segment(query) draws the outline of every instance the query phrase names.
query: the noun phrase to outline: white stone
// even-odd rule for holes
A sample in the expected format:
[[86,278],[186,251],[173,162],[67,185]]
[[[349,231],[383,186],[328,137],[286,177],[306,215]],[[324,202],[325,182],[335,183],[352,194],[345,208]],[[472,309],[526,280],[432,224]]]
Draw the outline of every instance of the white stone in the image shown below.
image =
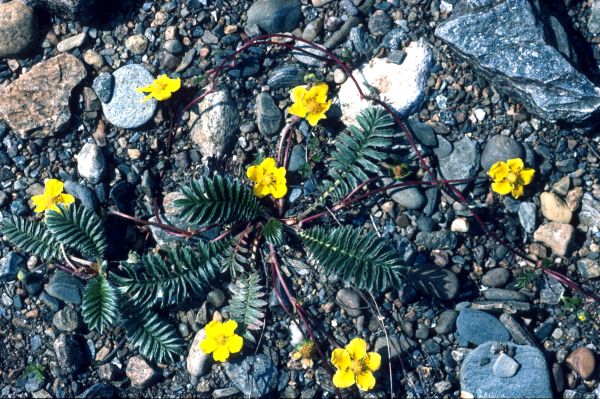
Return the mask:
[[76,48],[82,45],[86,39],[87,31],[78,34],[70,37],[63,40],[57,44],[57,50],[60,52],[66,52]]
[[296,323],[290,323],[289,329],[290,331],[290,343],[293,347],[297,345],[304,340],[304,336],[301,331],[298,327]]
[[486,115],[486,113],[484,109],[478,108],[479,109],[475,109],[474,112],[475,117],[478,121],[482,121],[485,119]]
[[231,142],[239,128],[239,113],[233,99],[227,90],[220,90],[206,96],[198,105],[192,109],[189,124],[191,128],[191,139],[198,147],[205,159],[213,157],[220,158]]
[[469,231],[469,226],[470,228],[469,222],[467,219],[463,218],[457,218],[452,222],[451,227],[451,231],[455,232],[466,233]]
[[92,143],[86,143],[82,148],[78,155],[75,156],[77,163],[77,169],[80,176],[83,177],[93,184],[99,183],[104,173],[106,163],[105,158],[99,146]]
[[202,376],[206,372],[208,368],[210,355],[205,354],[200,348],[200,342],[206,338],[205,330],[201,328],[196,334],[193,341],[188,353],[186,360],[186,365],[188,373],[192,376],[196,378]]
[[[407,56],[401,66],[381,58],[375,58],[357,70],[352,72],[365,94],[370,94],[366,84],[376,89],[379,94],[380,99],[384,100],[402,116],[406,116],[418,108],[422,103],[433,59],[431,47],[425,40],[421,39],[419,41],[411,42],[405,50]],[[370,106],[369,101],[361,100],[352,79],[348,79],[340,88],[338,96],[342,113],[342,122],[348,125],[354,124],[356,115],[362,110]]]

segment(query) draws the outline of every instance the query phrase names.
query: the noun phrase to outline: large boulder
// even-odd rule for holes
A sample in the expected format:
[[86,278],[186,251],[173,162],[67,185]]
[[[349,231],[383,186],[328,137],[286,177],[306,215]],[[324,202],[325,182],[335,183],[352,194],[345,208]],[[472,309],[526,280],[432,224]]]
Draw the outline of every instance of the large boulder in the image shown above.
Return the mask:
[[32,9],[18,0],[14,0],[7,3],[0,4],[0,58],[10,58],[19,56],[25,53],[34,46],[38,36],[38,30],[37,19]]
[[569,61],[575,61],[576,56],[568,42],[568,37],[558,20],[541,8],[538,0],[460,0],[455,6],[451,17],[437,27],[435,34],[500,90],[524,104],[529,112],[550,121],[580,122],[594,115],[600,107],[600,89],[574,68]]
[[71,112],[69,104],[72,90],[86,77],[86,71],[84,66],[77,58],[70,54],[64,53],[48,60],[38,63],[12,83],[0,90],[0,118],[8,122],[10,126],[24,138],[42,138],[51,136],[67,127],[71,118]]

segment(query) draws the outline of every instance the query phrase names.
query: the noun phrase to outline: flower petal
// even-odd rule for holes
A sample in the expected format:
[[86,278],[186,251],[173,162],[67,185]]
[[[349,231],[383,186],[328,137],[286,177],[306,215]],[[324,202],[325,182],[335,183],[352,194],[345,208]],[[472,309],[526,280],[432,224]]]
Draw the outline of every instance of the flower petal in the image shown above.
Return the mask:
[[346,370],[350,365],[351,360],[350,355],[346,349],[341,348],[337,348],[333,350],[331,357],[331,363],[338,369],[342,370]]
[[304,106],[299,102],[295,103],[294,103],[288,108],[288,113],[294,115],[304,118],[307,114],[308,112]]
[[214,320],[210,322],[205,326],[205,332],[207,337],[214,337],[218,335],[219,335],[221,322],[219,322]]
[[171,91],[169,92],[173,93],[179,90],[181,86],[181,80],[180,78],[172,79],[169,78],[167,83],[166,86],[166,90]]
[[59,196],[62,192],[64,187],[64,184],[60,181],[56,179],[50,179],[45,182],[45,189],[44,194],[45,194],[50,197],[55,197]]
[[282,183],[279,181],[275,184],[271,186],[271,193],[275,199],[279,199],[284,197],[286,195],[287,191],[287,186],[284,178]]
[[318,121],[322,119],[326,119],[326,117],[324,113],[311,113],[306,116],[307,123],[308,122],[311,126],[315,126],[318,122]]
[[359,360],[364,358],[367,354],[367,345],[364,339],[359,338],[355,338],[350,341],[346,348],[350,355],[351,359],[355,360]]
[[234,335],[234,330],[238,327],[238,323],[234,320],[230,319],[221,325],[221,334],[227,337],[230,337]]
[[512,189],[512,188],[511,184],[505,181],[500,181],[502,182],[496,182],[492,183],[492,190],[497,193],[502,195],[506,195],[510,193]]
[[71,204],[75,202],[75,198],[72,195],[64,193],[62,195],[61,193],[58,199],[58,202],[62,203],[66,205],[67,205]]
[[365,364],[368,368],[371,371],[375,371],[379,369],[381,365],[381,356],[379,353],[375,352],[369,352],[365,360]]
[[201,341],[199,346],[202,351],[206,354],[209,354],[213,352],[217,349],[217,343],[215,339],[211,337],[208,337]]
[[253,190],[255,195],[259,197],[260,198],[264,197],[270,194],[271,190],[270,190],[269,186],[268,186],[264,184],[256,184]]
[[44,193],[40,195],[32,196],[31,199],[33,203],[35,206],[34,211],[37,213],[44,212],[46,208],[47,204],[47,197]]
[[346,370],[338,369],[334,375],[332,381],[334,385],[339,388],[347,388],[352,386],[355,382],[355,378],[354,374],[350,371]]
[[521,185],[515,185],[513,189],[511,191],[512,196],[516,199],[517,199],[523,195],[523,186]]
[[535,174],[535,170],[530,168],[525,168],[527,169],[523,169],[519,174],[519,177],[523,185],[527,185],[530,184]]
[[135,92],[142,93],[151,92],[153,86],[151,85],[147,85],[149,86],[140,87],[135,89],[137,91]]
[[262,180],[263,172],[264,171],[262,167],[258,165],[253,165],[248,168],[246,174],[249,179],[253,182],[257,182],[261,180]]
[[310,89],[309,94],[310,96],[315,98],[315,100],[319,103],[324,103],[327,101],[328,87],[327,83],[323,82],[320,82],[315,85]]
[[290,92],[291,96],[291,100],[295,103],[296,103],[300,102],[307,91],[305,86],[300,85],[293,88]]
[[274,158],[270,157],[268,157],[263,160],[260,165],[265,171],[266,175],[272,173],[272,170],[276,168],[276,162]]
[[230,353],[235,353],[240,352],[243,346],[243,338],[240,336],[236,334],[232,335],[234,336],[229,337],[228,342],[228,349]]
[[218,345],[216,349],[213,353],[213,358],[215,361],[224,362],[228,359],[230,353],[227,347],[223,345],[219,346]]
[[505,162],[499,161],[501,162],[497,162],[491,166],[487,174],[493,179],[496,180],[505,178],[508,174],[509,170],[508,166]]
[[372,372],[368,371],[366,371],[359,373],[356,377],[356,382],[359,389],[363,391],[367,391],[371,389],[375,386],[376,381],[374,376],[373,376]]
[[524,168],[524,164],[521,158],[516,158],[515,159],[511,159],[507,161],[507,164],[510,169],[513,173],[517,174]]

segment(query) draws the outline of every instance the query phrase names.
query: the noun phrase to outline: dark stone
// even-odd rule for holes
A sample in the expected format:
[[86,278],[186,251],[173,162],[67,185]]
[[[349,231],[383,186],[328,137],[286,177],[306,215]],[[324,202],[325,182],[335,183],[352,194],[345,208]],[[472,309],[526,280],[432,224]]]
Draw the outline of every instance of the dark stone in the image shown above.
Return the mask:
[[65,191],[81,201],[82,205],[90,211],[95,212],[98,204],[94,191],[88,187],[84,185],[76,183],[70,180],[65,182]]
[[458,278],[453,272],[436,266],[422,265],[411,267],[407,279],[410,283],[421,291],[428,295],[433,295],[442,300],[452,300],[457,296],[460,285]]
[[0,259],[0,282],[10,282],[16,279],[19,269],[26,268],[26,259],[21,255],[14,252],[9,252],[6,256]]
[[43,276],[39,273],[26,273],[23,280],[23,284],[25,289],[30,296],[35,296],[39,295],[42,290],[42,284]]
[[[418,141],[422,144],[433,148],[438,147],[438,139],[433,128],[421,122],[414,118],[410,118],[408,120],[411,130]],[[451,151],[451,145],[450,150],[444,156],[448,155]]]
[[116,206],[119,211],[126,213],[132,213],[133,209],[134,190],[133,186],[129,183],[125,181],[118,181],[110,190],[109,196]]
[[84,288],[84,285],[82,281],[76,277],[62,270],[56,270],[45,288],[46,292],[52,296],[65,302],[78,305],[81,304],[82,296]]
[[272,97],[266,93],[260,93],[256,98],[256,122],[260,132],[265,136],[270,137],[279,133],[279,127],[281,126],[282,118],[282,113],[275,103]]
[[269,72],[267,83],[272,89],[287,88],[293,87],[304,83],[303,79],[306,72],[302,66],[293,63],[291,64],[285,64],[276,68]]
[[48,294],[47,292],[43,291],[40,295],[39,297],[40,301],[41,301],[45,304],[53,311],[58,311],[60,308],[60,303],[58,299]]
[[459,313],[455,310],[449,309],[442,312],[438,317],[436,323],[435,330],[437,334],[444,335],[451,333],[455,330],[456,326],[456,320]]
[[501,161],[505,162],[510,159],[519,158],[525,161],[525,149],[522,144],[521,144],[509,136],[497,135],[490,138],[483,149],[481,156],[481,166],[486,173],[494,163]]
[[256,356],[249,356],[243,359],[225,363],[225,371],[227,375],[238,389],[243,392],[244,395],[252,397],[262,397],[267,395],[273,391],[277,386],[278,382],[278,372],[271,358],[264,354],[260,354]]
[[79,341],[72,336],[65,334],[61,334],[54,342],[54,351],[56,355],[56,359],[62,371],[68,374],[73,375],[77,374],[77,372],[81,370],[85,364],[85,358],[82,346]]
[[105,72],[101,72],[94,80],[92,86],[98,97],[102,103],[109,103],[112,97],[114,86],[115,81],[114,77],[111,73]]
[[481,0],[473,1],[461,0],[456,6],[449,19],[437,26],[435,35],[445,41],[498,89],[524,104],[528,111],[544,119],[552,121],[581,122],[597,112],[600,107],[600,91],[583,75],[578,72],[553,44],[557,42],[556,37],[546,12],[537,0]]
[[461,337],[474,344],[477,345],[490,341],[496,341],[505,342],[510,340],[510,334],[499,320],[495,317],[487,313],[480,311],[466,308],[461,310],[456,322],[458,333]]
[[456,236],[453,232],[446,230],[441,230],[439,231],[431,232],[427,232],[423,231],[418,233],[415,239],[415,244],[418,246],[422,246],[430,250],[435,249],[454,249],[457,244],[457,240]]
[[109,399],[113,398],[114,390],[113,386],[105,383],[96,383],[90,387],[80,394],[75,397],[81,399],[90,399],[95,398],[102,399],[104,398]]
[[382,36],[388,33],[392,28],[394,24],[393,20],[386,12],[382,10],[378,10],[371,14],[368,21],[368,27],[371,34],[375,36]]
[[268,33],[289,32],[293,31],[298,24],[302,16],[301,5],[298,0],[256,0],[250,7],[247,12],[247,24],[255,24],[259,26]]

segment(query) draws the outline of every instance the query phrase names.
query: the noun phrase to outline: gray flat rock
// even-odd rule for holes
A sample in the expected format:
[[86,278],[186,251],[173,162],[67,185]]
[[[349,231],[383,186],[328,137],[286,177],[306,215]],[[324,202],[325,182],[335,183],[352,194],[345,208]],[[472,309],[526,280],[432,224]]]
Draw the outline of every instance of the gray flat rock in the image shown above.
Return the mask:
[[118,69],[113,73],[114,79],[114,85],[111,100],[107,103],[102,103],[103,112],[108,121],[115,126],[122,128],[135,128],[143,125],[150,120],[153,116],[157,106],[157,101],[152,98],[146,101],[142,101],[146,94],[136,92],[136,88],[147,86],[153,82],[154,78],[152,74],[142,65],[138,64],[129,64]]

